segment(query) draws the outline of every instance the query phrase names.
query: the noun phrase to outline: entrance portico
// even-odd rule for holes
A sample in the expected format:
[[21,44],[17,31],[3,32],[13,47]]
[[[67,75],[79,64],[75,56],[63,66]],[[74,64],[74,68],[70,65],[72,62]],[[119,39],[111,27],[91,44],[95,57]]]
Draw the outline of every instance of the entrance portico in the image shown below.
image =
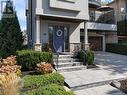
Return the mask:
[[[43,45],[45,44],[49,44],[49,45],[54,52],[74,52],[80,49],[81,48],[80,37],[80,26],[81,22],[68,22],[63,20],[59,21],[53,20],[43,19],[43,17],[39,16],[37,16],[36,23],[36,30],[35,34],[36,34],[34,47],[36,51],[41,51]],[[84,39],[85,49],[88,49],[88,41],[87,32],[86,34],[87,30],[86,28],[85,32],[86,31],[84,35],[86,35]],[[86,22],[84,22],[85,27],[86,26]]]

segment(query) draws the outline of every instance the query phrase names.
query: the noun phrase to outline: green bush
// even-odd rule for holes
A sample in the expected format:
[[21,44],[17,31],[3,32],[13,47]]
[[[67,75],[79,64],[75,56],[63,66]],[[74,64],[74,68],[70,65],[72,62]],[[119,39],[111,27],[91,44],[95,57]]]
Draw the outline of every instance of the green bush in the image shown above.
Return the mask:
[[40,52],[29,50],[21,50],[23,51],[18,51],[16,52],[17,58],[17,63],[22,66],[22,70],[34,70],[36,66],[36,64],[41,63],[39,62],[43,62],[52,63],[53,59],[53,54],[50,52]]
[[120,54],[127,55],[127,44],[123,44],[119,43],[121,44],[117,44],[113,43],[115,44],[106,44],[106,51],[109,52]]
[[61,86],[55,84],[52,84],[42,87],[39,88],[31,91],[29,91],[23,94],[24,95],[76,95],[72,92],[69,92],[65,91],[65,89]]
[[81,59],[84,63],[84,64],[91,65],[93,64],[94,60],[94,52],[90,50],[80,50],[77,55],[77,58]]
[[86,64],[91,65],[94,63],[94,52],[90,50],[86,51],[85,52],[85,56],[86,54],[85,60]]
[[64,85],[64,77],[58,73],[51,73],[53,74],[41,75],[25,75],[27,76],[23,77],[24,83],[24,88],[27,89],[28,88],[29,89],[36,88],[42,86],[46,86],[46,85],[54,83],[60,85]]
[[80,60],[85,61],[85,50],[80,50],[77,54],[77,58],[82,59]]

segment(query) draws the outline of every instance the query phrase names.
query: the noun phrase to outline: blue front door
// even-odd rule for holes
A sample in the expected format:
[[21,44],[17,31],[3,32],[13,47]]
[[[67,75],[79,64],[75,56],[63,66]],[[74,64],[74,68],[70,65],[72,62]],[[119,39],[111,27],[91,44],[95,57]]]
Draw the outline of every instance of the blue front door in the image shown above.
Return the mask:
[[55,50],[55,51],[60,52],[64,52],[64,27],[62,26],[54,26],[53,31],[53,46]]

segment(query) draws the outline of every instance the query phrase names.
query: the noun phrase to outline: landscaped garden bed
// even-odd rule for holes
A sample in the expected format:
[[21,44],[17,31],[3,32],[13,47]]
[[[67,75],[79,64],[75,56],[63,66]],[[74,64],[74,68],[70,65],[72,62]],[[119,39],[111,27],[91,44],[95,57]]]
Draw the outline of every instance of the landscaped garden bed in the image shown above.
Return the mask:
[[[17,57],[16,56],[11,56],[1,60],[0,69],[0,95],[75,95],[74,93],[70,91],[66,91],[64,87],[64,77],[60,74],[56,72],[52,66],[52,64],[53,56],[51,52],[38,52],[30,50],[23,50],[17,52]],[[22,74],[20,70],[20,68],[23,72]],[[17,62],[16,59],[16,57],[17,58]],[[17,64],[19,65],[16,65]]]

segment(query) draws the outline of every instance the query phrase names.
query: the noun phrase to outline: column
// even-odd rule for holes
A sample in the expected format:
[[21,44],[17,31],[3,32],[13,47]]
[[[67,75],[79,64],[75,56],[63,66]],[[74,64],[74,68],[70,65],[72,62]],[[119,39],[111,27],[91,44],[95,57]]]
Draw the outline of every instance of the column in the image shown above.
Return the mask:
[[87,30],[88,25],[87,27],[87,22],[85,20],[84,25],[84,49],[87,50],[89,49],[88,36],[88,28]]
[[40,33],[40,16],[36,16],[36,31],[35,35],[36,33],[35,46],[35,51],[41,51],[42,47],[41,48],[40,36],[41,38]]

